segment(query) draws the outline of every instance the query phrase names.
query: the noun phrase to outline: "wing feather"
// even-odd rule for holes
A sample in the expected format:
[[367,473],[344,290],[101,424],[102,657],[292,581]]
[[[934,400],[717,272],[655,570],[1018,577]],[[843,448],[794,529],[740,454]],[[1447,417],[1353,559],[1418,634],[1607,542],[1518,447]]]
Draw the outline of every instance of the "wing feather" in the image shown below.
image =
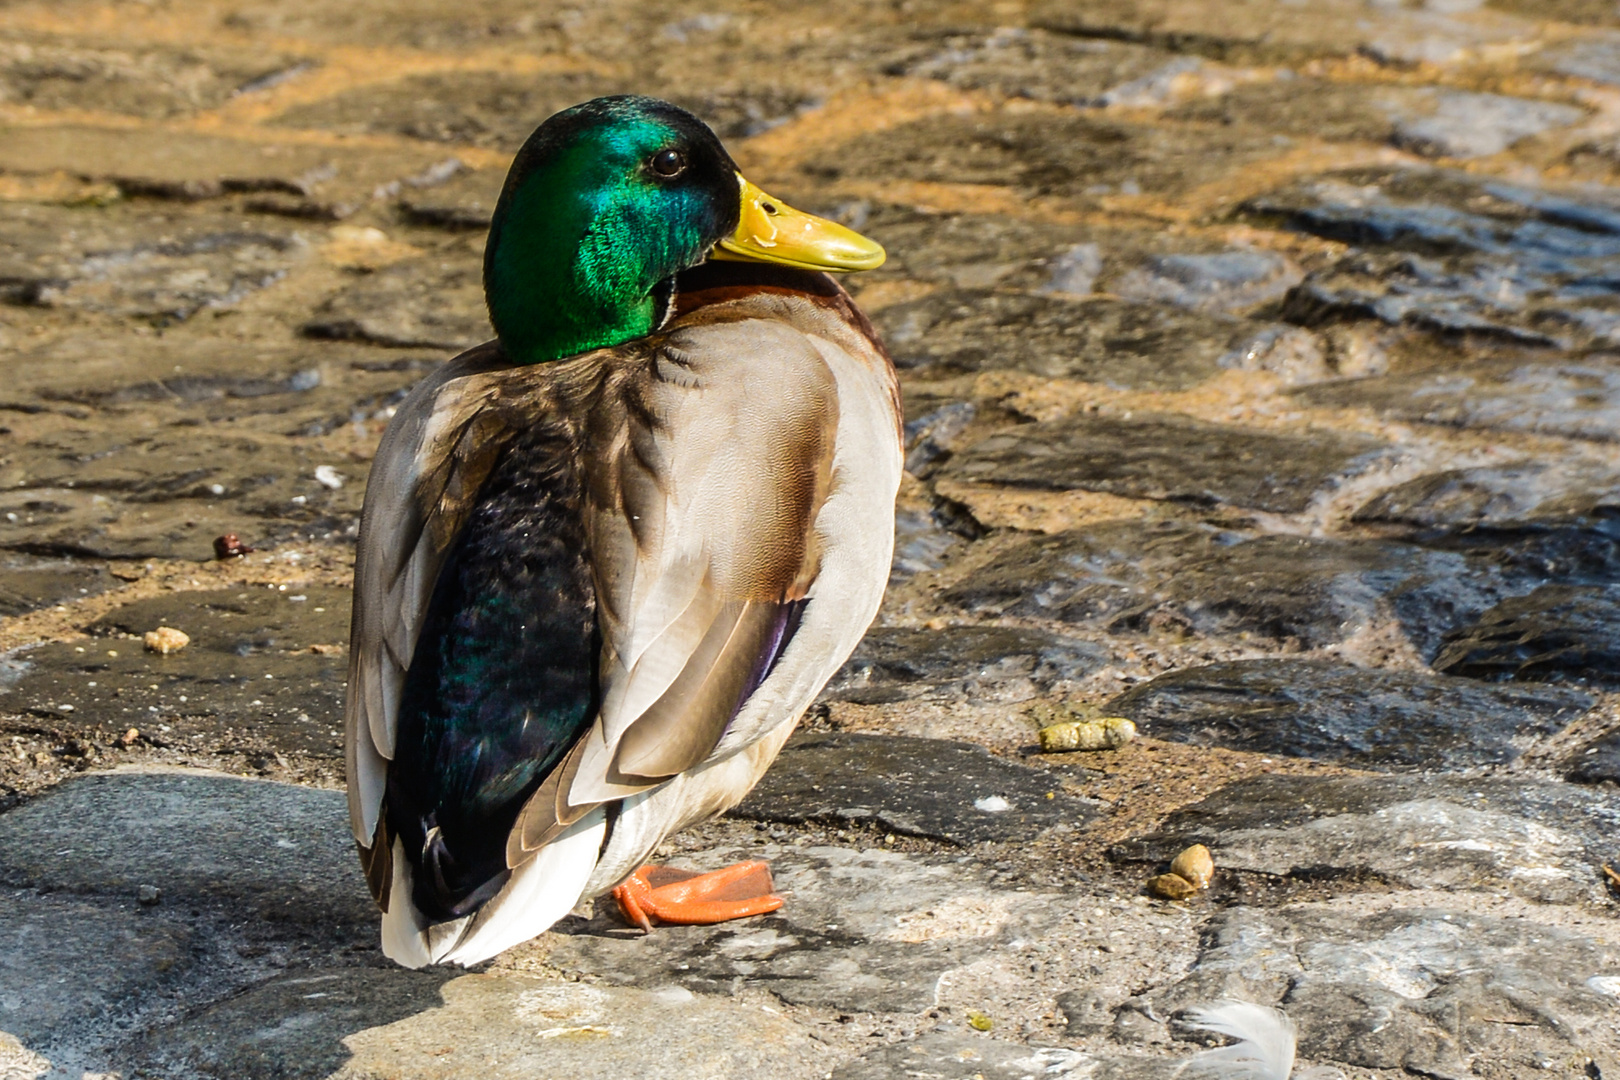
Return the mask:
[[[405,677],[440,569],[474,502],[477,491],[509,437],[510,425],[497,422],[508,410],[490,409],[501,400],[504,379],[489,375],[502,356],[492,344],[462,354],[422,381],[402,404],[379,445],[368,482],[356,558],[348,691],[345,712],[349,802],[352,830],[363,850],[375,843]],[[373,895],[386,896],[386,881]]]
[[802,600],[817,571],[816,513],[826,496],[838,416],[835,379],[805,335],[773,319],[692,321],[633,354],[621,349],[617,374],[591,385],[592,399],[577,403],[585,416],[586,520],[597,590],[598,624],[602,634],[600,714],[581,742],[528,803],[508,850],[509,861],[522,858],[591,806],[649,789],[711,756],[745,695],[758,683],[762,655],[781,649],[786,607]]

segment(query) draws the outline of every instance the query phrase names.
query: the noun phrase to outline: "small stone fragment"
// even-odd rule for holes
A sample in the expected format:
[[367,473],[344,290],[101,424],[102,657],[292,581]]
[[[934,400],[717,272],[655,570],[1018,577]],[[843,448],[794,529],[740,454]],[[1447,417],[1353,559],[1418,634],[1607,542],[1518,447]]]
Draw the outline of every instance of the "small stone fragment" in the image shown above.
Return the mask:
[[343,654],[343,648],[342,644],[322,643],[309,645],[308,651],[314,654],[326,656],[334,656]]
[[993,1019],[986,1014],[977,1010],[969,1010],[968,1015],[968,1024],[974,1029],[980,1031],[990,1031],[994,1025]]
[[1194,844],[1178,854],[1170,864],[1170,872],[1188,882],[1198,889],[1207,888],[1213,876],[1214,866],[1211,854],[1206,846],[1199,844]]
[[1149,888],[1155,895],[1168,900],[1184,900],[1194,895],[1199,891],[1197,886],[1177,874],[1169,873],[1156,876],[1149,883]]
[[139,729],[132,727],[128,729],[116,740],[119,745],[127,748],[131,746],[139,740],[141,735]]
[[1104,717],[1099,719],[1067,721],[1041,728],[1038,735],[1042,751],[1046,753],[1116,749],[1133,740],[1136,735],[1136,727],[1130,719],[1122,717]]
[[190,642],[189,636],[180,630],[165,626],[161,626],[145,634],[143,640],[146,650],[165,655],[178,652],[184,649]]
[[154,906],[161,902],[162,894],[161,889],[155,886],[143,884],[137,888],[137,901],[143,906]]
[[237,534],[228,533],[214,538],[213,545],[216,559],[221,561],[250,554],[257,549],[242,543]]

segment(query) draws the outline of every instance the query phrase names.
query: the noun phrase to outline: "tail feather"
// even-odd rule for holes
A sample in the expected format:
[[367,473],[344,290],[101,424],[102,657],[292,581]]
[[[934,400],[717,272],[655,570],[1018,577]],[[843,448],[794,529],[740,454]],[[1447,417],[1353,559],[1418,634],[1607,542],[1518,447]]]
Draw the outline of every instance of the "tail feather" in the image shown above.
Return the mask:
[[575,906],[596,865],[606,831],[605,813],[597,808],[535,853],[533,859],[514,869],[503,888],[473,915],[445,922],[430,923],[411,900],[410,864],[400,849],[394,852],[393,902],[383,918],[382,949],[389,958],[411,969],[438,963],[476,964],[546,931]]

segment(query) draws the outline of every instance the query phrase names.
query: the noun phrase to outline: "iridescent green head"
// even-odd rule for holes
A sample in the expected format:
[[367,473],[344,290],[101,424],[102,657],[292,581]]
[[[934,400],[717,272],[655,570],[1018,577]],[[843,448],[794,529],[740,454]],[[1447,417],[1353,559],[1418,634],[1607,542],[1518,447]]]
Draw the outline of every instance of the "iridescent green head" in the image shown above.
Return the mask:
[[654,331],[667,314],[675,274],[704,260],[720,245],[727,257],[784,263],[806,269],[862,270],[882,263],[882,248],[840,226],[792,210],[745,182],[715,134],[692,114],[654,98],[621,96],[596,99],[552,116],[531,135],[515,159],[496,208],[485,253],[484,282],[492,322],[508,356],[518,364],[547,361],[629,341]]

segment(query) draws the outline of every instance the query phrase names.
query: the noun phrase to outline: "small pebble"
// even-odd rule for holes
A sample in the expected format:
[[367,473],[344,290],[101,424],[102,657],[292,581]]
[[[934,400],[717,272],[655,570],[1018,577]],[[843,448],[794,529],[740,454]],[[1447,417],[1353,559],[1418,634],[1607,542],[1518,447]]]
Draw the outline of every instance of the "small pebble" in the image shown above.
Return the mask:
[[171,627],[162,626],[145,634],[143,640],[146,649],[165,656],[182,650],[190,643],[190,636],[179,630]]
[[138,728],[131,727],[117,739],[118,744],[125,747],[131,746],[140,739],[140,732]]
[[155,906],[161,901],[162,893],[158,887],[150,885],[139,885],[137,892],[137,900],[143,906]]
[[1184,900],[1194,895],[1199,891],[1197,886],[1176,874],[1169,873],[1159,875],[1150,880],[1149,888],[1156,896],[1171,900]]
[[1178,854],[1170,864],[1170,872],[1190,883],[1197,889],[1207,888],[1213,876],[1214,866],[1211,854],[1206,846],[1196,843]]

